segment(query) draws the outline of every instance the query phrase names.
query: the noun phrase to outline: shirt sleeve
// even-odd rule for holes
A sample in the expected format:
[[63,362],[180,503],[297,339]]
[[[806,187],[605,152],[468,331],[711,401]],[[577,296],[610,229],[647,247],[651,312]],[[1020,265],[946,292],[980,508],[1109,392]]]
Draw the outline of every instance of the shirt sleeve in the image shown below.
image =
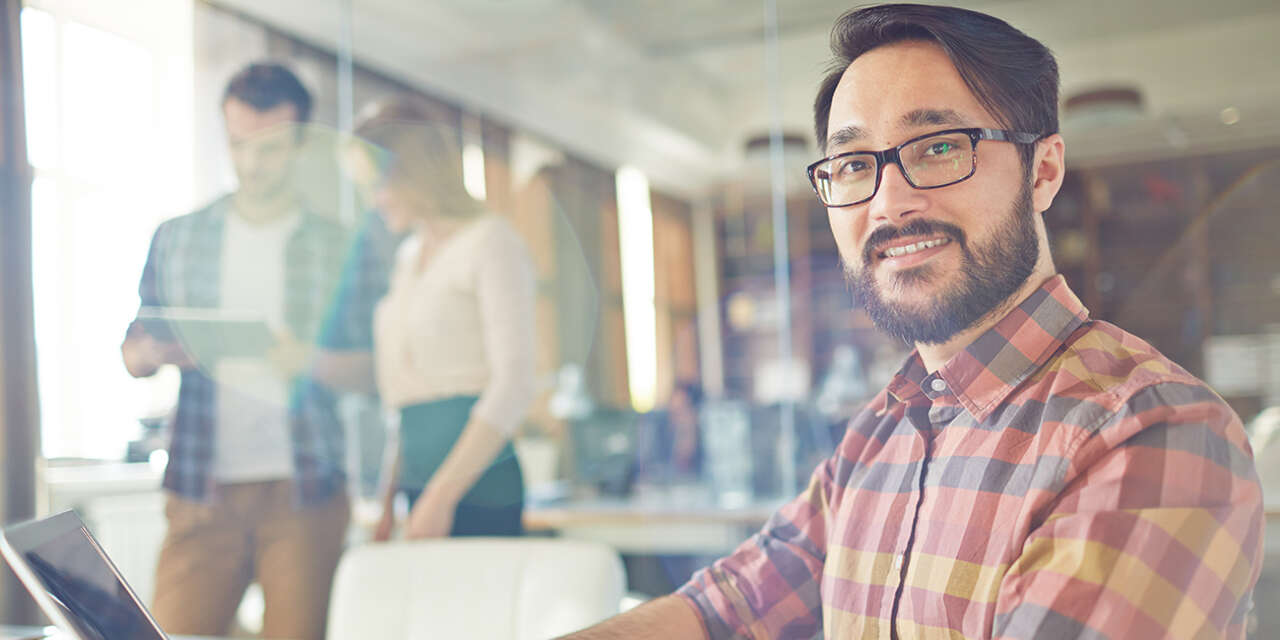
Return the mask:
[[316,343],[323,348],[334,350],[369,351],[373,349],[373,317],[377,304],[387,293],[393,256],[398,238],[388,231],[378,215],[370,213],[365,223],[354,238],[339,275],[333,304],[327,313]]
[[482,337],[489,371],[489,379],[472,411],[474,415],[498,429],[501,433],[510,435],[518,428],[536,394],[535,365],[535,304],[536,288],[533,263],[527,249],[519,237],[501,227],[495,227],[494,241],[479,259],[476,275],[476,294],[480,309]]
[[808,638],[820,636],[822,628],[822,606],[820,588],[827,547],[827,534],[831,511],[830,500],[835,456],[815,470],[806,489],[797,497],[779,509],[758,533],[742,544],[730,555],[697,572],[677,593],[691,603],[700,616],[711,640],[746,638]]
[[1263,515],[1261,493],[1246,435],[1235,413],[1205,386],[1163,383],[1136,392],[1117,415],[1083,441],[1069,457],[1071,466],[1062,495],[1028,538],[1020,556],[1010,566],[999,591],[994,629],[995,638],[1136,638],[1179,637],[1243,638],[1251,591],[1261,568]]
[[[140,302],[140,307],[157,306],[163,306],[159,273],[164,251],[164,243],[167,236],[166,231],[168,223],[162,223],[153,234],[148,253],[141,275],[138,289]],[[129,324],[125,338],[137,336],[145,332],[140,321],[136,316]],[[154,336],[161,339],[165,336]]]

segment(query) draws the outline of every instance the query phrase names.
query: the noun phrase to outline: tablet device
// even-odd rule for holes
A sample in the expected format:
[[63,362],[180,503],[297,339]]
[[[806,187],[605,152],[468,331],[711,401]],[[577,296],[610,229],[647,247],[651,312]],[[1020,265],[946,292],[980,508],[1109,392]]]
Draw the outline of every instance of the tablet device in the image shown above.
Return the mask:
[[208,363],[222,357],[263,357],[276,342],[275,336],[262,316],[249,313],[240,313],[217,309],[143,306],[138,313],[138,319],[147,333],[158,341],[179,343],[197,362]]
[[75,512],[66,511],[56,515],[7,527],[0,534],[0,551],[49,619],[63,631],[80,640],[163,640],[167,637]]

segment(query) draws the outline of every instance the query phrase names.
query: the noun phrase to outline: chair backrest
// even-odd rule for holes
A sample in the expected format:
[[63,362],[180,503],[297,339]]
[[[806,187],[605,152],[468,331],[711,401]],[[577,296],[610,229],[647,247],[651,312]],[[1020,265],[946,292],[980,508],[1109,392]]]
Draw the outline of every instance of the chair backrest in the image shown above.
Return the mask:
[[348,550],[339,564],[331,598],[327,640],[450,638],[484,638],[488,640],[544,640],[585,627],[616,614],[625,589],[625,573],[617,553],[603,544],[557,539],[497,538],[473,538],[370,544]]

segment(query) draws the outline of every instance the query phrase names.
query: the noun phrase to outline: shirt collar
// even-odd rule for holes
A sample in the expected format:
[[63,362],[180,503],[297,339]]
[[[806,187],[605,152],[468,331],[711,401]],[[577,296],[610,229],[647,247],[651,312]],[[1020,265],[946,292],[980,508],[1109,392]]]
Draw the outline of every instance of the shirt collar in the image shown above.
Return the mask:
[[931,375],[926,370],[917,351],[913,353],[887,387],[892,401],[908,402],[924,393],[925,381],[929,378],[940,378],[962,406],[978,420],[983,420],[1012,393],[1016,387],[1047,363],[1072,333],[1088,319],[1088,311],[1068,286],[1062,274],[1051,277],[1014,309]]

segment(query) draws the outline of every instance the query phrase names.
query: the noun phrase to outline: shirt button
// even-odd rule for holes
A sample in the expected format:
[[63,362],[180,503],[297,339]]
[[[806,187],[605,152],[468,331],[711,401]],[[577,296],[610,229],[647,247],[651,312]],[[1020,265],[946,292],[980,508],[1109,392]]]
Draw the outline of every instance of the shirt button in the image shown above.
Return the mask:
[[947,383],[943,379],[939,378],[935,378],[931,383],[931,387],[933,391],[938,392],[942,392],[946,391],[947,387]]
[[904,554],[900,554],[895,557],[894,564],[895,569],[901,569],[904,563]]

